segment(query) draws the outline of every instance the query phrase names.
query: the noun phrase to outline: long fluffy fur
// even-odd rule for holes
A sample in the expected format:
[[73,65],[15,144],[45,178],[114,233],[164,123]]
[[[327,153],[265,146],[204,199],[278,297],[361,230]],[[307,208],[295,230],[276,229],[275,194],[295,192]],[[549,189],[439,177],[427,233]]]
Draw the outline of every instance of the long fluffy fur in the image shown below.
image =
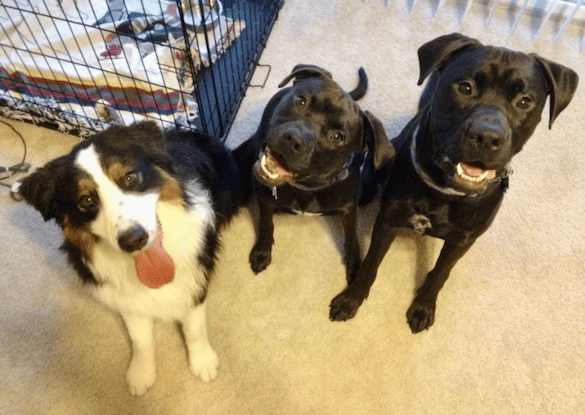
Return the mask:
[[[133,345],[133,356],[127,376],[131,394],[143,394],[156,378],[151,332],[153,319],[178,320],[183,324],[192,372],[207,382],[216,375],[217,357],[207,342],[205,323],[205,301],[208,285],[216,263],[220,228],[230,220],[243,202],[239,172],[230,152],[218,141],[205,135],[176,131],[164,136],[154,123],[144,122],[127,127],[115,126],[80,143],[68,154],[54,160],[24,179],[15,191],[40,212],[45,220],[55,220],[63,230],[64,238],[62,249],[82,281],[91,285],[96,296],[108,306],[120,312],[126,323]],[[142,249],[142,242],[149,246],[157,237],[159,226],[162,231],[164,248],[175,264],[175,274],[172,281],[154,289],[142,284],[136,276],[134,254]],[[139,233],[143,241],[134,249],[133,233]],[[130,241],[125,249],[121,241],[124,237]],[[205,350],[196,356],[194,350]]]

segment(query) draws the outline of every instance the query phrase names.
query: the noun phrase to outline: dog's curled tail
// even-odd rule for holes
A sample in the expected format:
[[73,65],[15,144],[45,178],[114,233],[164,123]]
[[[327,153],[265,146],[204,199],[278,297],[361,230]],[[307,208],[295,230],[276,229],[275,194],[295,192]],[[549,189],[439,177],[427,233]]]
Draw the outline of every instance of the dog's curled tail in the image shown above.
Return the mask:
[[361,66],[358,71],[359,78],[359,82],[356,88],[349,93],[353,100],[356,101],[362,98],[366,94],[368,86],[368,79],[365,71]]

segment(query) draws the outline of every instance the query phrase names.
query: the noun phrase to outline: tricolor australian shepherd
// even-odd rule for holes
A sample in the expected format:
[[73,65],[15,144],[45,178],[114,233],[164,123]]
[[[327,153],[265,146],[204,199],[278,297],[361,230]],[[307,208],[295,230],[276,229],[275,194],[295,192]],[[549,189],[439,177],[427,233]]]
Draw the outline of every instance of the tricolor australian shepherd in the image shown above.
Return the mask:
[[45,220],[54,219],[62,229],[64,236],[63,250],[82,280],[92,286],[97,297],[107,305],[121,313],[127,327],[132,344],[133,353],[127,376],[131,395],[142,395],[156,380],[156,370],[153,337],[153,319],[181,322],[188,351],[189,366],[193,374],[208,382],[217,375],[218,359],[207,339],[205,301],[209,280],[214,268],[219,241],[218,231],[235,213],[241,200],[239,174],[230,152],[218,141],[200,134],[175,131],[165,136],[153,122],[143,122],[126,127],[115,126],[93,136],[75,146],[71,152],[48,163],[13,187],[13,197],[22,198],[40,212]]

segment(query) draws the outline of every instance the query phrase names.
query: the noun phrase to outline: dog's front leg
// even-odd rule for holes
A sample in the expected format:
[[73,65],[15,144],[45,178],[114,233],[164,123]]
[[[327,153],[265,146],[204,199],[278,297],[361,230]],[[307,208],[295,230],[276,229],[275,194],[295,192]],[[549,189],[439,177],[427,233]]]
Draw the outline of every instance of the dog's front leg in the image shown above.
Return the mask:
[[182,327],[188,352],[189,366],[192,373],[204,382],[209,382],[217,376],[217,371],[219,364],[217,355],[209,343],[207,335],[206,310],[206,301],[188,310],[182,321]]
[[256,275],[266,269],[271,262],[271,253],[273,242],[274,242],[273,235],[274,228],[273,223],[273,219],[274,211],[273,207],[259,199],[259,219],[257,231],[257,240],[249,256],[249,260],[252,270]]
[[122,315],[124,319],[132,345],[132,356],[129,368],[127,372],[127,381],[131,396],[139,396],[145,393],[156,381],[156,372],[155,351],[153,333],[153,321],[151,318],[133,315]]
[[473,244],[475,239],[458,244],[451,242],[445,242],[434,268],[427,275],[424,282],[417,291],[417,294],[407,312],[407,321],[413,333],[417,333],[429,328],[434,322],[437,296],[439,292],[448,278],[451,271],[457,262],[469,249]]
[[342,215],[342,222],[344,233],[344,262],[346,269],[346,279],[349,286],[354,280],[360,267],[361,261],[360,247],[357,234],[358,209],[358,205],[353,205],[349,210]]
[[388,250],[396,235],[396,230],[388,224],[382,212],[378,215],[374,227],[370,247],[366,256],[357,274],[356,280],[341,293],[333,299],[330,305],[330,319],[334,321],[344,321],[353,318],[363,301],[368,297],[370,288],[375,280],[379,266]]

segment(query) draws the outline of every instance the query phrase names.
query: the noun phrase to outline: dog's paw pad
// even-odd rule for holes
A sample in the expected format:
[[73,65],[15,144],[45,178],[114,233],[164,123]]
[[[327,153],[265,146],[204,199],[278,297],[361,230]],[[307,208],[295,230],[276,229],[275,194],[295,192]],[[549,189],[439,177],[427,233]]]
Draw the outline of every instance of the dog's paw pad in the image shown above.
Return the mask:
[[155,365],[142,361],[139,359],[132,359],[131,363],[126,376],[131,396],[139,396],[144,394],[155,382],[157,377],[156,374],[156,369]]
[[410,327],[413,333],[418,333],[429,328],[433,325],[434,321],[434,308],[426,306],[426,305],[414,302],[410,307],[407,313],[407,320]]
[[358,309],[361,304],[362,303],[344,294],[340,294],[331,301],[330,308],[330,319],[333,321],[345,321],[350,319],[354,317]]
[[215,351],[210,348],[208,350],[200,352],[190,358],[189,366],[193,375],[199,378],[204,382],[209,382],[214,379],[217,375],[219,364],[219,360]]

